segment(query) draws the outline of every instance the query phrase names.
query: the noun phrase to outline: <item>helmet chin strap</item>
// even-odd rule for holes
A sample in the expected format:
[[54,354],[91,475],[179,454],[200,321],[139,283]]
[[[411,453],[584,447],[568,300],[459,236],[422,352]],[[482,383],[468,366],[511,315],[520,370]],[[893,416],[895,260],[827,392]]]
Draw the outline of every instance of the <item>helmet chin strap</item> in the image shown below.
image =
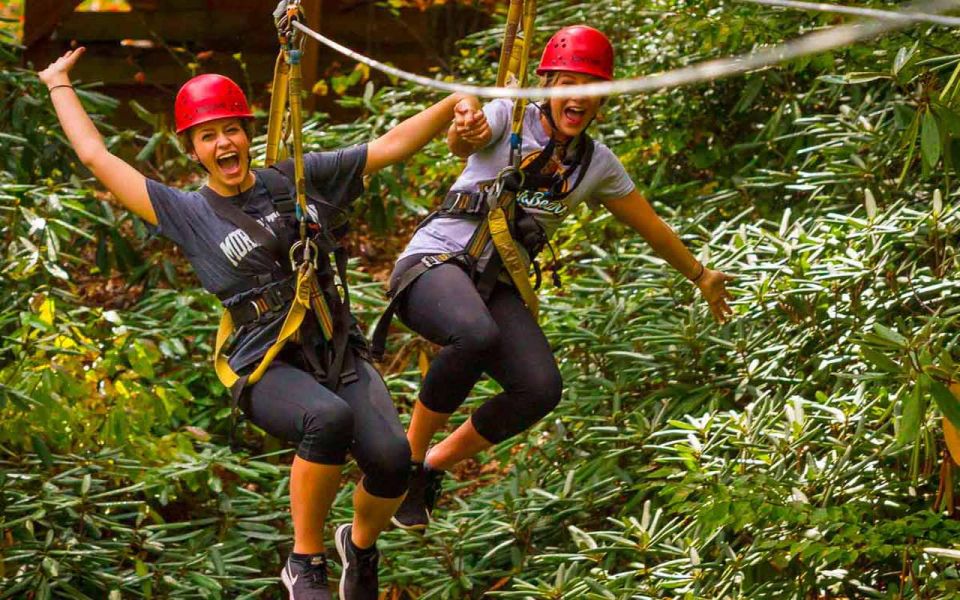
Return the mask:
[[534,104],[540,112],[547,120],[550,126],[550,141],[553,142],[555,147],[559,146],[564,148],[565,153],[564,160],[566,157],[566,150],[573,147],[576,144],[581,143],[586,131],[595,119],[596,115],[590,119],[579,134],[574,138],[565,142],[561,142],[557,139],[555,134],[560,131],[553,116],[551,108],[549,104],[549,100],[544,100]]

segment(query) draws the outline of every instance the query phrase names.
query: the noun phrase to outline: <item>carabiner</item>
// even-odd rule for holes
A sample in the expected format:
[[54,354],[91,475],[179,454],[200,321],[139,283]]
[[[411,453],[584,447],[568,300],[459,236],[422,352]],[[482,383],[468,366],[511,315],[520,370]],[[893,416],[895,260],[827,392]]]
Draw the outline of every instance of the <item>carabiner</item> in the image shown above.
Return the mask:
[[509,177],[515,174],[519,176],[518,188],[522,188],[525,179],[525,175],[523,171],[513,166],[507,166],[498,173],[495,179],[492,194],[494,198],[499,198],[503,190],[505,181]]
[[[319,252],[317,245],[313,241],[308,239],[304,243],[304,240],[298,240],[290,247],[289,256],[292,270],[297,271],[301,265],[308,264],[316,268]],[[304,248],[302,258],[298,264],[296,253],[302,247]]]
[[280,38],[282,42],[292,38],[298,32],[293,26],[293,21],[304,21],[303,12],[300,4],[300,0],[280,0],[276,8],[273,12],[274,20]]

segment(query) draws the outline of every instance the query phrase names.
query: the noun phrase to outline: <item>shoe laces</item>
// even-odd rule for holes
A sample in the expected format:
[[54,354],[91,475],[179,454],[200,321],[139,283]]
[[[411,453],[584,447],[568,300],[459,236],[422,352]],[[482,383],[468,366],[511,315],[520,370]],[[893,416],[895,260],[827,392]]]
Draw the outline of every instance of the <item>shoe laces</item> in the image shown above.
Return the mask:
[[302,564],[300,573],[309,584],[313,587],[326,587],[328,584],[328,573],[326,556],[317,556],[312,558],[309,562]]

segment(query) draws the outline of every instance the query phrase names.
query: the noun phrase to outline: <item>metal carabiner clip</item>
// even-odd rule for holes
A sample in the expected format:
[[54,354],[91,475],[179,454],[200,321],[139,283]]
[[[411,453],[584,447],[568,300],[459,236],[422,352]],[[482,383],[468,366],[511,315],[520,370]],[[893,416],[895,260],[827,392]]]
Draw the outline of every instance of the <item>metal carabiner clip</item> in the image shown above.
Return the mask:
[[507,166],[498,173],[494,181],[494,185],[492,191],[492,196],[491,200],[495,202],[501,195],[507,178],[515,174],[519,175],[519,186],[522,187],[525,177],[524,172],[513,166]]
[[292,39],[296,35],[297,31],[293,25],[293,21],[304,21],[303,12],[300,4],[300,0],[280,0],[273,12],[274,21],[280,38],[284,40]]
[[[319,252],[317,245],[311,240],[307,239],[305,243],[304,240],[299,240],[290,247],[289,256],[292,270],[297,271],[301,265],[308,264],[315,268],[317,267],[317,263]],[[300,261],[298,263],[296,252],[303,246],[303,253]]]

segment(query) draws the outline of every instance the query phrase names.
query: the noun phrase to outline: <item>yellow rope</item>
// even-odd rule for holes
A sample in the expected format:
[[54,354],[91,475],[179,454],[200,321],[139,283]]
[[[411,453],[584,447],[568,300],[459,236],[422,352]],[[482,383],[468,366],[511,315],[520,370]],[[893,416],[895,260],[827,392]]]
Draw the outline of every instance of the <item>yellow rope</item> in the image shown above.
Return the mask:
[[523,10],[524,0],[511,0],[509,8],[505,30],[499,62],[497,78],[497,86],[502,87],[506,85],[508,76],[510,72],[511,60],[514,54],[514,47]]
[[289,66],[282,51],[278,54],[275,66],[268,121],[267,143],[266,150],[265,166],[270,166],[283,158],[281,154],[281,140],[283,136],[283,120],[287,102]]

